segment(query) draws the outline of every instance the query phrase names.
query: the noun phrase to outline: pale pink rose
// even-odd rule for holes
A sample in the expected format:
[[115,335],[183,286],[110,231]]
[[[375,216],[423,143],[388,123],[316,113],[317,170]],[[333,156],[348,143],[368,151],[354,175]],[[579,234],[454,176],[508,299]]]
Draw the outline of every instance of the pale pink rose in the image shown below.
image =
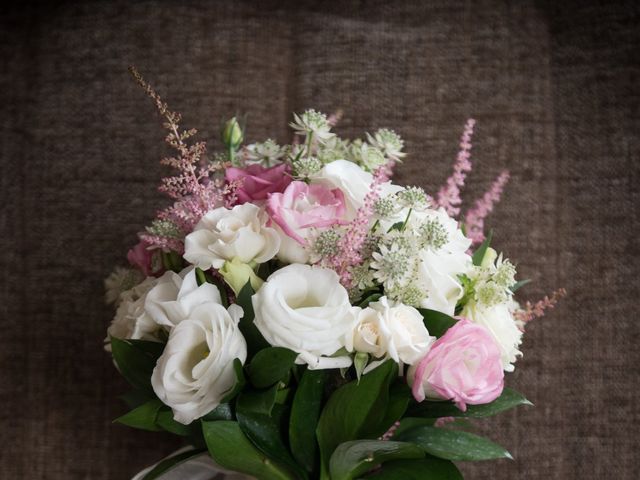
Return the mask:
[[228,183],[235,181],[240,181],[241,185],[236,191],[237,199],[236,204],[241,204],[249,202],[255,203],[265,201],[271,193],[276,193],[283,192],[287,186],[291,183],[290,168],[287,164],[280,164],[270,168],[262,167],[261,165],[255,164],[244,168],[228,167],[225,172],[225,178]]
[[279,253],[281,260],[291,263],[306,263],[309,254],[304,249],[313,230],[324,229],[339,224],[346,223],[345,217],[346,209],[344,195],[340,189],[330,189],[322,185],[314,184],[309,185],[300,181],[293,181],[283,193],[274,193],[269,196],[266,208],[271,218],[277,225],[282,238],[282,246]]
[[486,404],[500,396],[504,386],[504,374],[502,366],[500,349],[489,331],[484,327],[473,323],[465,319],[461,319],[438,340],[423,359],[409,370],[408,379],[413,379],[412,390],[414,398],[421,403],[426,397],[434,399],[453,400],[460,410],[465,411],[467,404]]
[[132,266],[137,268],[146,276],[159,276],[164,272],[160,262],[153,258],[158,252],[158,250],[150,250],[145,242],[141,241],[128,251],[127,255],[127,259]]

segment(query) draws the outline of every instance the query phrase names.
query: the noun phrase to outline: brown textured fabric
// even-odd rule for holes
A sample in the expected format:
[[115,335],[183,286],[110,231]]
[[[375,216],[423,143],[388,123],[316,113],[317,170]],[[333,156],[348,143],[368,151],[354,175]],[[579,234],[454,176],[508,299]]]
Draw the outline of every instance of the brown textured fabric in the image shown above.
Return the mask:
[[380,126],[393,126],[406,140],[410,157],[398,170],[397,180],[436,188],[447,178],[465,118],[473,115],[478,121],[474,150],[475,169],[465,193],[470,200],[481,194],[501,168],[513,172],[505,197],[489,220],[496,229],[496,245],[519,263],[521,277],[536,281],[524,292],[532,299],[563,285],[570,295],[557,310],[528,329],[522,358],[507,383],[527,394],[537,408],[525,408],[482,422],[482,430],[509,448],[517,460],[461,465],[468,478],[636,479],[640,463],[637,451],[639,331],[636,309],[638,290],[639,113],[638,7],[632,3],[568,4],[519,2],[346,1],[285,4],[273,2],[103,2],[23,7],[3,12],[0,34],[1,176],[0,259],[2,267],[0,361],[1,478],[56,479],[124,479],[177,447],[175,439],[158,434],[136,432],[110,423],[124,408],[116,397],[126,389],[101,346],[111,311],[103,303],[102,280],[135,240],[135,234],[165,200],[154,190],[162,171],[156,161],[166,152],[154,107],[127,75],[126,66],[134,62],[174,109],[183,112],[185,126],[200,128],[203,138],[215,137],[220,121],[237,111],[249,113],[249,139],[273,137],[286,142],[289,112],[309,107],[346,110],[339,133],[356,136]]

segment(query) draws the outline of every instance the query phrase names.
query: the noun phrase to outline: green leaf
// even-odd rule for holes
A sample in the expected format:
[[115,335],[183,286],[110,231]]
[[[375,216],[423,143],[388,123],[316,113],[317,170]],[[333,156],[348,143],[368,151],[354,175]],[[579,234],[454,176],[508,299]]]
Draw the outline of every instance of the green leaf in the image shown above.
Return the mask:
[[418,309],[423,316],[425,325],[430,334],[439,338],[444,335],[444,333],[458,321],[455,318],[438,311],[427,309]]
[[265,480],[295,480],[295,477],[282,466],[274,462],[254,446],[243,433],[238,424],[232,421],[202,421],[202,428],[205,440],[210,454],[214,461],[224,468],[243,473]]
[[431,455],[448,460],[465,461],[486,460],[500,458],[512,458],[507,450],[487,439],[471,433],[428,426],[416,426],[416,427],[404,430],[394,436],[394,440],[414,443],[422,448]]
[[463,412],[450,402],[440,402],[424,401],[409,408],[409,415],[429,418],[452,417],[482,418],[492,416],[515,407],[522,405],[534,405],[520,393],[510,388],[505,387],[501,395],[495,400],[487,404],[479,405],[468,405],[467,410]]
[[513,293],[514,293],[518,290],[532,281],[531,279],[524,279],[526,280],[521,280],[517,282],[512,286],[508,289]]
[[153,480],[175,467],[196,456],[203,454],[207,450],[201,449],[195,449],[180,453],[165,459],[160,462],[141,479],[144,480]]
[[492,239],[493,231],[490,231],[486,238],[479,248],[476,251],[473,255],[472,258],[473,265],[477,266],[481,265],[484,258],[486,252],[490,245]]
[[200,286],[205,283],[207,283],[207,280],[206,275],[204,271],[198,267],[196,267],[195,270],[197,285]]
[[119,423],[135,428],[150,431],[159,431],[162,429],[156,425],[156,420],[158,412],[163,405],[161,401],[157,399],[154,399],[138,407],[113,421]]
[[152,373],[158,359],[162,352],[164,345],[156,342],[124,340],[112,337],[111,342],[112,354],[120,372],[131,385],[138,389],[155,396],[150,381]]
[[288,349],[280,347],[270,347],[261,350],[254,356],[248,368],[248,376],[251,383],[257,388],[265,388],[270,386],[279,381],[288,374],[289,371],[294,364],[298,354]]
[[375,302],[381,298],[382,294],[378,292],[376,292],[368,296],[363,300],[360,302],[359,307],[364,308],[365,308],[371,303]]
[[270,389],[263,392],[243,392],[238,398],[236,408],[236,416],[241,429],[248,439],[261,451],[267,456],[288,467],[291,471],[296,472],[298,477],[307,478],[306,472],[301,469],[294,460],[284,443],[278,422],[271,416],[278,390],[276,384]]
[[369,471],[373,468],[386,461],[401,459],[413,459],[424,458],[425,454],[421,448],[410,443],[375,440],[357,440],[340,444],[336,449],[330,459],[330,470],[331,480],[351,480]]
[[226,403],[222,403],[213,410],[204,416],[203,420],[209,421],[224,420],[233,420],[234,416],[233,417],[233,412],[230,404]]
[[152,399],[155,398],[155,395],[150,395],[148,392],[135,389],[119,396],[120,399],[124,401],[127,406],[131,409],[138,407]]
[[320,414],[324,387],[328,376],[326,370],[312,370],[306,369],[301,378],[292,403],[289,428],[289,441],[293,456],[299,464],[309,472],[313,472],[316,466],[317,458],[317,443],[315,432]]
[[257,328],[254,323],[254,312],[251,298],[253,297],[254,291],[249,281],[248,281],[237,296],[236,303],[243,308],[244,314],[239,323],[239,327],[247,343],[249,358],[262,349],[270,346]]
[[353,381],[337,389],[329,399],[321,414],[316,432],[320,449],[321,459],[322,478],[326,478],[328,474],[330,456],[336,447],[343,442],[372,436],[384,426],[380,425],[384,419],[380,412],[386,412],[389,395],[389,386],[397,374],[397,364],[389,360],[362,377],[360,382]]
[[193,424],[185,425],[174,420],[172,410],[168,407],[164,407],[159,410],[156,419],[156,425],[166,431],[179,436],[189,436],[194,433],[194,429],[198,427]]
[[367,479],[382,480],[463,480],[463,476],[457,468],[452,462],[432,457],[428,457],[424,459],[410,460],[398,460],[385,463],[380,470],[371,475],[366,477]]
[[389,391],[389,397],[386,412],[380,425],[382,429],[376,432],[376,436],[381,436],[397,421],[402,418],[406,411],[411,397],[411,391],[404,381],[399,381],[392,385]]
[[233,387],[226,393],[222,399],[221,403],[226,403],[230,402],[234,397],[240,393],[245,386],[246,382],[244,374],[243,365],[240,359],[236,358],[233,363],[233,369],[236,377],[236,381]]

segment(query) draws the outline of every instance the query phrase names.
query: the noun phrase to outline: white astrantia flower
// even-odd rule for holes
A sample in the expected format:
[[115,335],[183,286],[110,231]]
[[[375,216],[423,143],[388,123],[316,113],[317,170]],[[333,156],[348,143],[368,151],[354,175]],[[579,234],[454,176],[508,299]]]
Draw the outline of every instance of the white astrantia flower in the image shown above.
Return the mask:
[[204,270],[212,267],[218,269],[222,267],[225,261],[237,258],[244,263],[264,263],[276,255],[280,246],[280,237],[274,229],[266,226],[267,217],[259,207],[250,203],[245,203],[229,209],[222,207],[212,210],[205,215],[196,226],[193,232],[186,236],[184,258],[190,263]]
[[310,369],[344,368],[351,365],[351,359],[348,355],[332,356],[345,346],[345,337],[353,322],[353,310],[346,289],[340,284],[338,276],[334,271],[326,268],[297,264],[291,264],[277,271],[270,276],[259,291],[252,298],[255,315],[255,324],[269,344],[290,349],[298,353],[297,363],[308,364]]
[[510,303],[509,301],[488,307],[481,305],[474,301],[470,301],[465,306],[459,315],[475,323],[484,326],[490,331],[500,348],[502,362],[504,370],[510,372],[514,370],[514,363],[518,356],[522,355],[518,348],[522,341],[523,332],[519,329],[510,309]]
[[175,421],[186,425],[205,415],[218,406],[224,397],[233,387],[236,381],[233,364],[236,357],[244,364],[247,354],[246,342],[239,329],[238,322],[243,315],[242,308],[237,305],[231,305],[227,311],[222,305],[211,303],[199,305],[189,313],[188,318],[178,324],[170,333],[167,344],[154,369],[151,379],[153,390],[162,402],[172,408]]
[[366,171],[371,172],[375,171],[378,167],[387,163],[387,159],[381,150],[367,143],[360,140],[356,140],[349,146],[349,159],[364,168]]
[[396,161],[406,156],[406,154],[402,152],[404,146],[404,142],[400,136],[392,130],[388,129],[378,129],[373,136],[367,133],[367,139],[370,144],[383,152],[388,157]]
[[[370,303],[368,307],[359,311],[351,331],[347,333],[346,345],[347,351],[368,353],[377,359],[390,358],[399,363],[411,365],[420,360],[428,351],[436,338],[431,336],[425,326],[423,317],[415,308],[402,304],[391,302],[385,297],[381,297],[377,302]],[[382,362],[378,361],[369,365],[365,372],[370,371]]]
[[289,124],[294,129],[296,134],[308,136],[312,135],[314,139],[322,143],[335,136],[335,134],[330,131],[331,127],[325,114],[323,114],[312,109],[310,109],[299,115],[294,113],[294,121]]
[[165,332],[163,327],[159,325],[149,316],[144,307],[148,293],[157,283],[157,279],[153,277],[146,277],[142,282],[130,289],[124,292],[120,296],[120,302],[116,312],[115,316],[107,330],[107,337],[105,340],[105,350],[111,351],[110,338],[113,337],[120,339],[139,339],[159,342]]
[[188,267],[178,274],[172,271],[167,271],[158,280],[156,284],[148,293],[145,300],[145,310],[155,323],[171,329],[187,318],[196,307],[205,304],[222,304],[219,290],[214,284],[206,283],[198,286],[194,267]]
[[273,139],[267,139],[265,142],[252,144],[248,145],[244,148],[245,160],[247,164],[260,164],[266,167],[271,167],[280,162],[286,151],[283,147],[280,147]]
[[[316,183],[324,185],[330,188],[338,188],[343,192],[350,218],[354,218],[358,209],[363,206],[366,195],[370,192],[373,179],[373,175],[365,171],[355,163],[345,160],[337,160],[327,164],[316,174],[311,177],[311,183]],[[386,182],[379,186],[379,191],[381,198],[402,190],[402,187],[394,185],[390,182]]]

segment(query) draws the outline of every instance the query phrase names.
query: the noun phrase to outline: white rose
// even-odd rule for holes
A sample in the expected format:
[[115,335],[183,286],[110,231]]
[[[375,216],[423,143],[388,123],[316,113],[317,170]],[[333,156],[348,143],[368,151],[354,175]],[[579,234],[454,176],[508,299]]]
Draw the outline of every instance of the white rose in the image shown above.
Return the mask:
[[252,299],[255,315],[255,324],[265,338],[271,345],[287,348],[298,353],[297,363],[307,363],[310,369],[338,368],[347,367],[351,364],[350,356],[329,357],[345,346],[345,335],[352,325],[353,314],[347,291],[339,282],[338,275],[332,270],[320,267],[297,264],[292,264],[273,273]]
[[238,327],[238,323],[243,314],[240,306],[232,305],[227,311],[222,305],[211,303],[198,306],[190,314],[188,319],[184,320],[172,329],[166,346],[154,369],[151,380],[154,391],[161,401],[172,408],[175,420],[186,425],[205,415],[218,406],[226,393],[234,386],[236,378],[233,368],[234,359],[239,358],[243,364],[247,354],[246,342]]
[[[397,363],[412,364],[424,357],[435,340],[429,333],[425,326],[423,317],[415,308],[402,304],[391,304],[386,297],[381,297],[378,302],[373,302],[366,308],[359,312],[353,331],[348,334],[346,345],[347,350],[369,353],[378,358],[382,357],[391,358]],[[375,362],[364,371],[368,371],[376,366],[380,362]]]
[[217,304],[222,303],[218,287],[209,283],[204,283],[198,286],[194,267],[189,267],[177,274],[171,271],[167,271],[158,279],[157,283],[148,293],[145,300],[144,307],[148,315],[159,325],[172,328],[188,317],[193,309],[199,305],[212,303]]
[[[363,206],[366,195],[369,193],[371,185],[373,181],[373,175],[365,171],[355,163],[345,160],[336,160],[327,164],[316,174],[312,177],[311,182],[321,184],[333,188],[339,188],[344,194],[349,216],[353,218],[358,209]],[[383,197],[402,190],[402,187],[386,182],[379,186],[380,195]]]
[[185,251],[184,258],[192,264],[204,270],[212,267],[217,269],[221,268],[225,261],[237,258],[244,263],[256,262],[263,263],[274,257],[279,250],[280,242],[279,236],[275,230],[265,225],[266,217],[260,208],[250,203],[245,203],[229,209],[221,207],[208,212],[195,227],[194,231],[185,237]]
[[120,296],[120,302],[113,320],[107,331],[108,334],[105,340],[105,350],[111,351],[110,340],[111,337],[122,339],[137,339],[153,341],[159,341],[163,328],[153,321],[153,320],[144,309],[145,301],[149,291],[156,285],[158,279],[148,276],[145,280],[136,286],[124,292]]
[[517,324],[510,311],[508,302],[489,307],[478,306],[475,302],[469,302],[461,312],[461,316],[477,324],[484,326],[490,331],[500,348],[502,361],[504,370],[510,372],[514,370],[514,363],[518,356],[522,355],[518,348],[522,341],[523,332],[518,328]]

